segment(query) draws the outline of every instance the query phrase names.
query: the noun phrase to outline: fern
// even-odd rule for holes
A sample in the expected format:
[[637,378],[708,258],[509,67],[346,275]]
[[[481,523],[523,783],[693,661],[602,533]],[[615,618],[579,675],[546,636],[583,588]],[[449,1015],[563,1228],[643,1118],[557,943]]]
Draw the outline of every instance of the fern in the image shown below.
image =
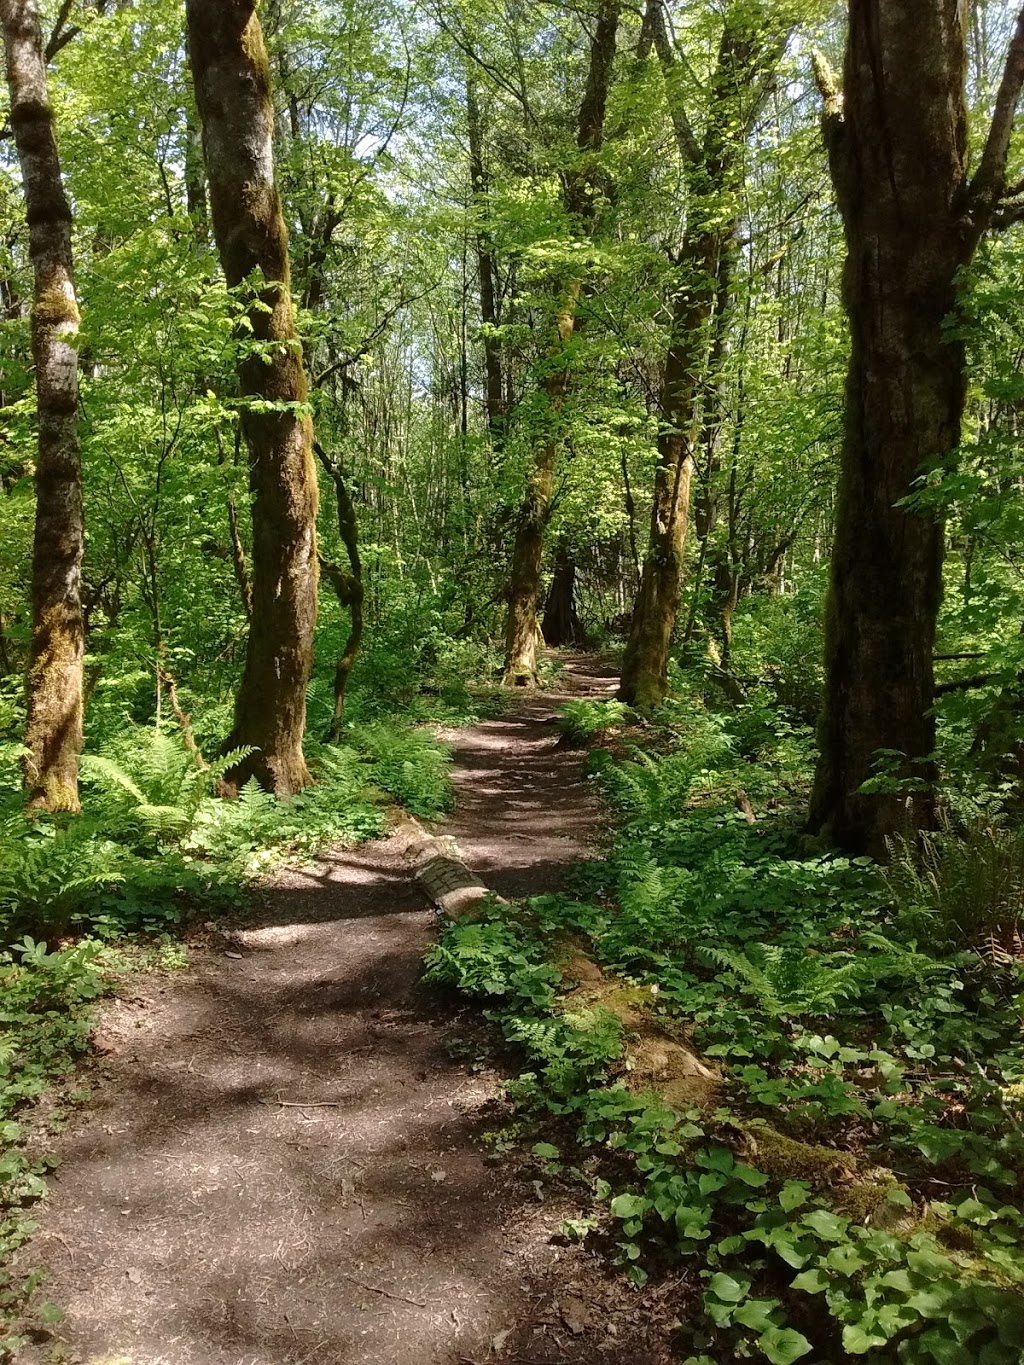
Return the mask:
[[977,818],[957,834],[948,821],[938,831],[922,835],[918,844],[899,838],[890,844],[890,864],[883,876],[903,916],[915,922],[919,931],[933,937],[937,934],[948,944],[966,944],[993,962],[1018,955],[1024,918],[1024,829],[1011,828],[991,818]]
[[82,757],[82,774],[99,790],[100,806],[115,829],[129,835],[136,833],[163,843],[183,842],[190,835],[202,802],[211,795],[218,780],[252,750],[239,748],[219,757],[213,764],[200,767],[179,736],[152,729],[140,729],[127,732],[110,743],[100,754]]
[[558,724],[564,738],[569,743],[585,743],[595,736],[619,727],[636,719],[636,713],[625,704],[616,700],[602,701],[584,698],[571,701],[561,707]]
[[[774,945],[762,945],[743,951],[710,947],[699,949],[699,955],[719,967],[729,970],[742,981],[764,1011],[774,1018],[808,1014],[815,1015],[831,1013],[841,1003],[858,994],[865,984],[865,964],[856,958],[835,966],[826,958],[812,957],[802,950]],[[872,970],[866,974],[873,978],[875,974]]]
[[77,916],[83,913],[98,892],[105,891],[123,882],[127,853],[112,841],[99,837],[83,822],[61,829],[45,826],[23,830],[23,837],[6,841],[0,854],[0,924],[8,935],[23,931],[65,932]]

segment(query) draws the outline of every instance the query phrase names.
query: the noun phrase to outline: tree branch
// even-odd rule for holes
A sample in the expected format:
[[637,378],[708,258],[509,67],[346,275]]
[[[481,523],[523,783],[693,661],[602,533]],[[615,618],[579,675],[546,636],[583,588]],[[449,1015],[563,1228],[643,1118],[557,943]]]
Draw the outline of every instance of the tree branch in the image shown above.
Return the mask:
[[701,150],[677,88],[677,66],[674,49],[667,30],[662,0],[651,0],[648,12],[650,33],[664,74],[666,96],[680,154],[685,161],[696,163],[701,159]]
[[846,196],[848,177],[848,148],[843,93],[837,76],[824,53],[819,48],[812,52],[812,64],[815,81],[823,103],[821,123],[823,139],[828,157],[833,186],[842,212]]
[[826,133],[826,140],[830,137],[831,131],[844,126],[845,121],[843,95],[837,77],[826,56],[820,49],[814,49],[812,56],[812,65],[815,82],[823,102],[823,123]]
[[1009,45],[992,120],[983,153],[977,170],[971,181],[968,194],[970,209],[977,228],[984,230],[1005,190],[1006,164],[1017,105],[1024,82],[1024,7],[1019,13],[1014,33]]
[[998,680],[1000,674],[980,674],[939,684],[935,688],[935,696],[949,695],[961,691],[978,689],[989,685]]
[[366,356],[397,314],[405,307],[430,293],[436,286],[432,285],[416,295],[402,295],[396,304],[386,312],[380,321],[358,347],[331,364],[312,379],[312,387],[319,388],[331,377],[355,364]]

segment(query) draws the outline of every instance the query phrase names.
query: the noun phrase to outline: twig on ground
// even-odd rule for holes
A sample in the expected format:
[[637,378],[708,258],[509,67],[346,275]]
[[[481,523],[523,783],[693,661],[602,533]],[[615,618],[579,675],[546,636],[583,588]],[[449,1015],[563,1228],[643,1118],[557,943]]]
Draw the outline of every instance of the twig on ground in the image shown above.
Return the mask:
[[424,1302],[413,1299],[367,1283],[349,1274],[342,1272],[342,1278],[346,1279],[367,1291],[376,1293],[393,1300],[401,1301],[420,1308],[425,1308],[429,1305]]
[[342,1107],[347,1101],[294,1101],[279,1099],[272,1099],[260,1098],[259,1103],[272,1106],[303,1108],[318,1107]]

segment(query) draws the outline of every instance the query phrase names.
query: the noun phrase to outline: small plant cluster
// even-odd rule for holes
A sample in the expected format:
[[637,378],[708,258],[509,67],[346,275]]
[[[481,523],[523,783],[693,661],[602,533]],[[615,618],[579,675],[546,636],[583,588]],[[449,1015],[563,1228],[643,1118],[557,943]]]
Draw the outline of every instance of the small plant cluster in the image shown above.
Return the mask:
[[[790,823],[777,794],[803,790],[802,737],[784,729],[773,746],[751,715],[716,716],[670,711],[661,758],[639,753],[625,764],[597,754],[590,764],[624,824],[607,859],[578,869],[571,896],[537,897],[522,907],[491,906],[482,922],[451,925],[429,958],[430,975],[488,1001],[488,1013],[526,1054],[529,1067],[509,1088],[523,1114],[554,1129],[538,1157],[587,1181],[604,1215],[585,1214],[565,1227],[570,1236],[603,1228],[628,1276],[638,1284],[681,1259],[690,1266],[695,1299],[682,1344],[691,1365],[750,1358],[785,1365],[863,1358],[872,1365],[1017,1365],[1024,1356],[1024,1054],[1020,1025],[1024,972],[1015,948],[1021,886],[1018,836],[990,821],[943,830],[920,848],[898,846],[889,869],[812,850]],[[614,975],[653,1001],[653,1015],[666,1031],[683,1030],[721,1075],[699,1110],[631,1090],[623,1028],[598,1010],[574,1012],[557,964],[567,935]],[[733,803],[740,788],[760,800],[754,824]]]
[[559,726],[565,740],[571,744],[586,744],[637,720],[636,713],[628,706],[617,700],[599,700],[588,698],[571,700],[560,708]]

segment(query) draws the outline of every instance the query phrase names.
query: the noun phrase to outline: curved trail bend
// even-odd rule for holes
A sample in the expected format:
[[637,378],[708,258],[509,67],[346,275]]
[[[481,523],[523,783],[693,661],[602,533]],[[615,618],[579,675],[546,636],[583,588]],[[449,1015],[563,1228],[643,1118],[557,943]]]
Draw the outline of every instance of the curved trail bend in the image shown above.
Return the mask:
[[[570,1208],[539,1201],[527,1171],[489,1157],[477,1138],[499,1077],[465,1069],[445,1048],[454,1026],[449,1006],[419,983],[421,960],[435,927],[393,839],[323,856],[313,867],[278,874],[231,948],[197,947],[180,976],[143,979],[106,1010],[95,1096],[60,1139],[60,1166],[28,1259],[51,1270],[46,1293],[66,1309],[61,1356],[49,1344],[25,1358],[123,1365],[525,1365],[656,1365],[671,1358],[657,1290],[637,1297],[584,1252],[553,1241]],[[561,691],[517,696],[506,716],[453,733],[457,808],[442,832],[454,834],[467,862],[507,897],[556,889],[563,869],[586,854],[600,814],[582,778],[580,755],[557,749],[551,710],[569,694],[608,695],[614,680],[592,660],[570,661]]]

